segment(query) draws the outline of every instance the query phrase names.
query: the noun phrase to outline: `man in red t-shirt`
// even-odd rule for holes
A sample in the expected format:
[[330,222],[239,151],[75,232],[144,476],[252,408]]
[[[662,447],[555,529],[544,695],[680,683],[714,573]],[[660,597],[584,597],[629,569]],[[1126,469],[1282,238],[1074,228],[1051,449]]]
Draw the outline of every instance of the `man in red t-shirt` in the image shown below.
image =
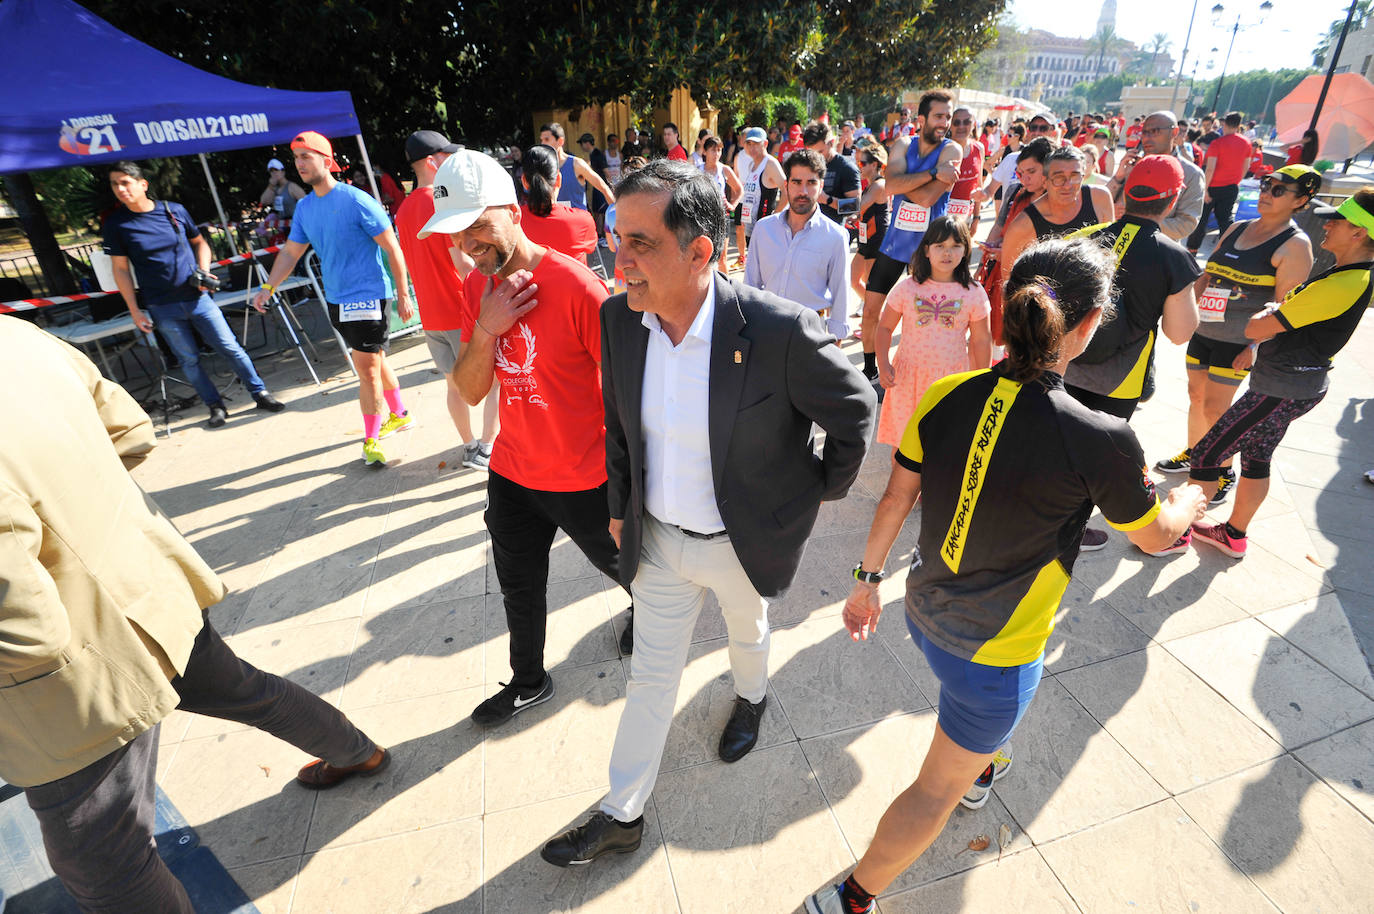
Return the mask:
[[452,375],[466,402],[475,405],[498,383],[500,430],[490,460],[486,522],[510,633],[511,682],[473,711],[473,722],[492,727],[554,696],[554,684],[544,666],[549,550],[560,527],[599,571],[617,581],[619,552],[609,532],[604,416],[600,384],[600,307],[607,295],[606,287],[583,263],[529,241],[522,230],[513,182],[495,159],[469,149],[455,153],[440,167],[434,182],[435,215],[419,233],[421,239],[433,233],[450,234],[476,266],[465,281],[464,348]]
[[1186,247],[1195,254],[1208,231],[1208,214],[1215,214],[1220,238],[1231,224],[1238,195],[1238,186],[1248,170],[1252,153],[1250,143],[1240,133],[1242,118],[1241,113],[1233,111],[1225,115],[1222,121],[1223,134],[1209,145],[1203,160],[1206,192],[1201,217],[1197,226],[1188,238]]
[[414,190],[402,203],[394,221],[414,287],[427,343],[433,362],[447,380],[447,408],[463,442],[462,465],[473,468],[486,469],[497,430],[497,397],[487,396],[483,412],[482,436],[474,438],[468,407],[452,378],[452,370],[461,354],[461,316],[464,310],[463,278],[473,266],[445,235],[431,235],[422,241],[415,236],[434,215],[434,176],[448,156],[465,148],[435,131],[424,130],[413,133],[405,142],[405,154],[417,178]]
[[663,127],[662,135],[666,150],[666,157],[671,160],[688,161],[688,156],[684,148],[679,141],[679,132],[676,123],[670,122]]

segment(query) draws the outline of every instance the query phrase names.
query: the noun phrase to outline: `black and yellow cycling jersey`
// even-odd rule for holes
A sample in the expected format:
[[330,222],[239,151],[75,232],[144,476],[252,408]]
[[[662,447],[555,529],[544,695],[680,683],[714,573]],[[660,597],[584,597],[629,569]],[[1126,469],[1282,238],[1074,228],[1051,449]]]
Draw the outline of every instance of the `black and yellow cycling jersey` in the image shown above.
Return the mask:
[[1195,259],[1181,245],[1164,235],[1154,220],[1127,215],[1115,222],[1087,227],[1069,237],[1088,237],[1111,247],[1117,266],[1113,288],[1115,315],[1100,326],[1086,349],[1069,365],[1064,380],[1068,385],[1115,399],[1133,401],[1140,399],[1166,300],[1191,285],[1202,272]]
[[1348,343],[1371,301],[1371,273],[1374,263],[1362,262],[1329,269],[1294,289],[1274,314],[1286,331],[1260,345],[1250,380],[1251,389],[1264,395],[1293,399],[1308,399],[1320,396],[1327,389],[1332,357]]
[[1272,264],[1273,257],[1282,245],[1300,231],[1293,222],[1271,238],[1250,248],[1238,249],[1237,244],[1250,222],[1243,222],[1236,225],[1209,256],[1205,269],[1208,276],[1208,286],[1198,297],[1200,322],[1196,333],[1208,339],[1244,344],[1249,342],[1243,331],[1248,320],[1274,300],[1277,269]]
[[907,427],[895,460],[906,469],[922,474],[922,520],[918,552],[908,579],[906,604],[909,617],[937,646],[962,658],[993,666],[1017,666],[1039,657],[1053,628],[1055,611],[1069,581],[1086,522],[1096,502],[1112,526],[1127,532],[1149,525],[1161,509],[1139,443],[1125,420],[1088,409],[1067,393],[1057,373],[1025,385],[1008,378],[1002,366],[948,376],[928,389]]

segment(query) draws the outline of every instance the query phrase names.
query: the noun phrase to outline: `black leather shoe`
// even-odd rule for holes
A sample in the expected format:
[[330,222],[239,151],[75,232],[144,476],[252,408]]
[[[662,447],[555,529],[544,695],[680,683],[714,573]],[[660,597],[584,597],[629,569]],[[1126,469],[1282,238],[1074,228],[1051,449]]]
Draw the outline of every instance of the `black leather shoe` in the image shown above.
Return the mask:
[[207,424],[211,428],[216,428],[221,427],[227,423],[227,412],[222,404],[216,404],[209,408],[210,415]]
[[630,607],[630,614],[626,626],[620,636],[619,643],[619,649],[622,655],[628,656],[632,654],[634,641],[633,634],[633,606]]
[[282,411],[286,408],[286,405],[275,398],[268,392],[264,391],[253,395],[257,408],[275,413]]
[[587,864],[601,856],[612,853],[622,854],[634,852],[640,847],[643,830],[643,817],[634,825],[626,827],[602,811],[596,811],[585,824],[574,827],[548,841],[541,851],[541,856],[546,862],[562,867]]
[[723,761],[734,762],[746,755],[754,746],[758,740],[760,721],[766,707],[766,696],[756,704],[752,703],[741,697],[736,696],[734,708],[722,734],[719,746],[719,756]]

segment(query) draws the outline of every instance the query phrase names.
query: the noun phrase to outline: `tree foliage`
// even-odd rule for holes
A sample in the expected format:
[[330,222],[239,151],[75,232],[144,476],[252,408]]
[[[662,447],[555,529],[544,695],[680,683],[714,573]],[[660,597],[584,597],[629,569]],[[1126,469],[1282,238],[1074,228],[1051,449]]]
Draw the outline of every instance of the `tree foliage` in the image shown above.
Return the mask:
[[[1275,71],[1269,70],[1256,70],[1227,75],[1217,102],[1217,111],[1223,113],[1227,110],[1242,111],[1246,118],[1269,124],[1275,123],[1274,108],[1298,83],[1315,71],[1307,69],[1284,69]],[[1216,89],[1217,79],[1211,79],[1197,83],[1193,94],[1203,96],[1203,106],[1210,106]],[[1228,107],[1227,103],[1231,100],[1233,87],[1235,91],[1233,103]]]
[[[1334,48],[1345,25],[1346,15],[1340,17],[1333,21],[1313,52],[1313,67],[1323,68],[1328,65],[1327,57]],[[1355,0],[1355,10],[1350,27],[1351,32],[1367,27],[1374,16],[1374,0]],[[1346,5],[1346,14],[1350,11]]]

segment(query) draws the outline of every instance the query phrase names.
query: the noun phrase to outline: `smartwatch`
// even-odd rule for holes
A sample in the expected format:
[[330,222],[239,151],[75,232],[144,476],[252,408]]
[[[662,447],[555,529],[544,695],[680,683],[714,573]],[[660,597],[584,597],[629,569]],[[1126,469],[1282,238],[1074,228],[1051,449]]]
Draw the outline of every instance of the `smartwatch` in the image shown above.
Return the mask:
[[863,570],[861,560],[854,568],[852,574],[855,580],[864,583],[876,585],[882,582],[885,578],[884,572],[871,572]]

